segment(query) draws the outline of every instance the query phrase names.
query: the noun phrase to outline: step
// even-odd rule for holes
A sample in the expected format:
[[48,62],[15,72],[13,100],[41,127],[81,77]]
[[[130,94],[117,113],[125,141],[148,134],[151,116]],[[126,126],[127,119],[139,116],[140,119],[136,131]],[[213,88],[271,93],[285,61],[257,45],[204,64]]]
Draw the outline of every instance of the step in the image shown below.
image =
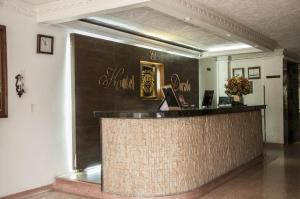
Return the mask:
[[57,191],[74,194],[78,195],[92,198],[101,199],[103,198],[101,190],[101,185],[96,183],[86,182],[75,180],[68,179],[60,177],[57,177],[53,186],[53,189]]

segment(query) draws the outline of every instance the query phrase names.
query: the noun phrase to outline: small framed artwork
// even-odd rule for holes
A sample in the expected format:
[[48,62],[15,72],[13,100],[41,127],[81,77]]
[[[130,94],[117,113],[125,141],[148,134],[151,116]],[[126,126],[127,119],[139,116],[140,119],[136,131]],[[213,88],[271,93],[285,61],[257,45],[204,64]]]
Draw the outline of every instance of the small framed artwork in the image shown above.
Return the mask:
[[244,68],[234,68],[232,71],[233,77],[244,77]]
[[261,71],[259,66],[257,67],[249,67],[248,70],[248,79],[260,79],[261,77]]
[[141,81],[140,84],[140,97],[145,98],[151,99],[152,98],[156,98],[157,96],[157,89],[156,91],[157,85],[157,70],[156,66],[150,63],[142,62],[140,64]]
[[53,49],[54,37],[45,35],[38,34],[37,37],[37,53],[48,54],[53,54]]
[[158,100],[162,99],[163,95],[163,94],[160,89],[163,84],[164,86],[164,65],[160,63],[144,61],[140,61],[140,97],[144,99],[153,100]]

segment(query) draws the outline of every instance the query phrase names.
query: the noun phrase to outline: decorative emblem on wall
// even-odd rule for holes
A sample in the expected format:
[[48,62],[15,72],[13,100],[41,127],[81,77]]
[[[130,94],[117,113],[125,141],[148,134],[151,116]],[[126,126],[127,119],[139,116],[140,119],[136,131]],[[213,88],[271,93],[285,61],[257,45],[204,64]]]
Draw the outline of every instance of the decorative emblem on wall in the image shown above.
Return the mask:
[[16,83],[15,83],[17,95],[20,97],[25,93],[24,87],[24,83],[22,82],[23,78],[24,77],[20,74],[19,74],[14,78],[16,79]]
[[191,92],[191,83],[190,85],[189,80],[186,80],[186,82],[181,82],[181,80],[178,74],[172,74],[171,77],[171,84],[174,91],[189,92]]
[[156,60],[157,58],[157,53],[155,51],[151,50],[149,51],[150,59],[151,60]]
[[98,84],[102,87],[106,89],[114,88],[116,91],[123,90],[131,90],[133,91],[135,87],[134,84],[134,75],[130,75],[126,74],[125,76],[125,68],[121,68],[115,67],[116,68],[108,67],[107,66],[106,72],[105,74],[99,77],[99,79]]

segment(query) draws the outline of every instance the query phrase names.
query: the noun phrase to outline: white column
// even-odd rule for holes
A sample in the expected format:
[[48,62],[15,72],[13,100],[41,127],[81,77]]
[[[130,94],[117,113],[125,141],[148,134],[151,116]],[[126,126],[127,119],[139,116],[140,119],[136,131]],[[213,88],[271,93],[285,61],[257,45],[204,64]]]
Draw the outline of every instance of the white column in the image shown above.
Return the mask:
[[219,97],[222,96],[227,96],[225,93],[225,85],[227,82],[228,77],[229,79],[230,73],[230,56],[219,56],[221,57],[217,57],[217,96],[217,102],[218,104]]

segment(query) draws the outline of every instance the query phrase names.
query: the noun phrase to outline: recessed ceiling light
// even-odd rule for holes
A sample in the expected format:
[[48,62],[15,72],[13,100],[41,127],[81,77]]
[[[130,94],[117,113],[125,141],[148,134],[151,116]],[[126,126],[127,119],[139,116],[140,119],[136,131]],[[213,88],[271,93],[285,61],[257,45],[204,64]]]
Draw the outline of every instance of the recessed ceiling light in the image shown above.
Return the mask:
[[227,37],[231,37],[231,34],[227,33],[226,35]]
[[186,17],[185,16],[184,21],[191,21],[193,19],[190,17]]

